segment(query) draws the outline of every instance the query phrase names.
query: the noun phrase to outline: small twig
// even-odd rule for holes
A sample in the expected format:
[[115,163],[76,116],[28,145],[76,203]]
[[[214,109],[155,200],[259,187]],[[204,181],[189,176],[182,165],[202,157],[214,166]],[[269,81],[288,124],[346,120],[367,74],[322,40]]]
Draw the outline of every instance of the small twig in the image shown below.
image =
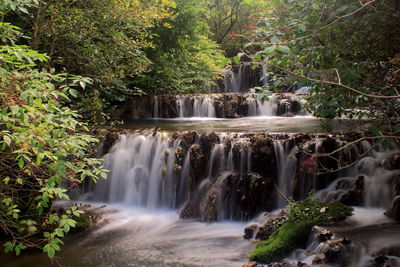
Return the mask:
[[274,183],[274,185],[279,195],[288,203],[289,203],[291,202],[282,191],[281,191],[276,183]]

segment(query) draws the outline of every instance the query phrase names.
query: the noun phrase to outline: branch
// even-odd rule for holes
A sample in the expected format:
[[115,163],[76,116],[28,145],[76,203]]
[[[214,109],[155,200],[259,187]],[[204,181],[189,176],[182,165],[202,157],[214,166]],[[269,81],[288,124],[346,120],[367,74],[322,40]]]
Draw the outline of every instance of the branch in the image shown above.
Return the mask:
[[313,82],[322,83],[328,84],[344,88],[362,95],[367,97],[383,99],[396,99],[400,98],[399,94],[393,96],[377,95],[373,94],[365,93],[359,90],[343,84],[342,85],[339,73],[337,69],[335,69],[338,76],[338,78],[339,82],[334,82],[325,80],[321,80],[312,78],[302,75],[281,67],[269,62],[265,63],[269,65],[270,65],[280,70],[295,76],[306,79]]
[[397,140],[398,141],[400,137],[398,136],[392,136],[388,135],[386,136],[382,136],[364,137],[360,138],[354,141],[350,142],[343,146],[331,152],[325,153],[319,153],[311,154],[315,157],[328,157],[333,155],[355,144],[365,140],[370,140],[381,139],[392,138]]
[[316,30],[312,33],[308,35],[292,40],[291,42],[294,42],[299,40],[306,39],[318,33],[323,30],[332,26],[341,20],[345,18],[353,15],[357,13],[365,8],[376,1],[377,0],[372,0],[361,6],[361,7],[354,11],[345,15],[339,17],[330,23],[325,26],[320,28]]

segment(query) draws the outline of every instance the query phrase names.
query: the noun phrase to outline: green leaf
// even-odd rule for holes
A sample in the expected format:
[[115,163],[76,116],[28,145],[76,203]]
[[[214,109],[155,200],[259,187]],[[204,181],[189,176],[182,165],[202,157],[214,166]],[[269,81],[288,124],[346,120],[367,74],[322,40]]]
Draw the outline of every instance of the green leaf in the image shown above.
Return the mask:
[[224,67],[230,62],[230,58],[224,58],[221,62],[221,66]]
[[76,98],[77,98],[79,93],[78,92],[77,90],[71,88],[70,90],[69,88],[69,93]]
[[12,142],[10,137],[8,135],[4,135],[3,138],[4,142],[9,146],[11,146],[11,142]]
[[21,251],[19,246],[18,246],[16,247],[15,248],[15,252],[16,256],[19,256]]
[[55,232],[58,236],[63,237],[64,235],[64,233],[62,229],[61,228],[57,228],[55,231]]
[[79,83],[82,88],[85,89],[86,85],[86,83],[82,81],[79,82]]
[[238,56],[234,56],[233,59],[233,60],[237,65],[240,61],[240,57]]
[[47,254],[49,258],[53,258],[55,255],[55,249],[53,247],[49,247],[47,251]]
[[265,54],[269,55],[275,52],[276,48],[275,46],[271,46],[271,47],[266,48],[264,51]]
[[25,164],[24,160],[21,156],[18,161],[18,166],[21,168],[23,168]]
[[285,46],[279,46],[278,45],[277,50],[287,54],[291,53],[290,52],[290,51],[289,47]]

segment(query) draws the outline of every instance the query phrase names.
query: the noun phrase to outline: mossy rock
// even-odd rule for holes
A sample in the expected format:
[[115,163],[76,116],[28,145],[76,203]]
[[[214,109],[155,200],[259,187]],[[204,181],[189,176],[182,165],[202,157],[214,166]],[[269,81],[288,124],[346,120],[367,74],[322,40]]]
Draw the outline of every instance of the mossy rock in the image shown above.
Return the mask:
[[297,247],[301,247],[305,245],[308,239],[308,236],[313,224],[309,222],[296,222],[288,221],[282,225],[277,232],[270,236],[269,240],[257,242],[256,249],[252,251],[249,257],[250,261],[255,261],[268,263],[281,260],[287,254]]
[[258,242],[255,249],[251,253],[249,256],[249,261],[256,261],[264,263],[269,263],[279,261],[296,248],[301,248],[305,246],[307,242],[309,234],[313,226],[318,224],[327,225],[343,220],[352,215],[353,209],[340,203],[328,204],[315,199],[309,199],[290,206],[288,211],[289,219],[279,227],[277,231],[270,236],[268,240]]

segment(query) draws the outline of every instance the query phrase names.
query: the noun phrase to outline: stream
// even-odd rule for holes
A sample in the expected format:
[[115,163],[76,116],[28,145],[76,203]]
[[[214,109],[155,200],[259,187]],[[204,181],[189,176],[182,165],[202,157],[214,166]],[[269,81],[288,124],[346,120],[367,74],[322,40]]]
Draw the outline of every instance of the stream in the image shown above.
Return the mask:
[[[218,97],[214,94],[190,96],[153,96],[147,100],[149,106],[129,105],[118,116],[125,121],[122,132],[109,148],[99,148],[104,150],[105,168],[110,170],[107,180],[100,180],[97,184],[89,183],[75,193],[75,198],[94,207],[107,206],[101,209],[102,218],[93,228],[83,233],[68,236],[58,259],[63,266],[183,266],[235,267],[247,262],[247,256],[254,247],[254,242],[243,239],[244,227],[258,222],[257,217],[264,212],[284,208],[287,203],[277,194],[273,184],[277,184],[284,194],[298,200],[305,199],[310,190],[314,190],[319,198],[328,201],[337,200],[345,201],[351,191],[351,205],[356,206],[355,214],[334,231],[354,240],[359,246],[349,266],[364,267],[374,258],[369,255],[387,246],[400,247],[400,225],[382,215],[394,196],[392,190],[393,181],[400,173],[397,164],[381,163],[392,160],[400,153],[396,146],[386,150],[363,143],[352,149],[354,155],[364,155],[363,159],[353,166],[331,175],[320,176],[303,172],[302,163],[309,157],[298,150],[298,146],[309,147],[310,153],[332,151],[340,145],[335,135],[360,133],[368,127],[368,122],[347,120],[319,120],[297,109],[300,95],[286,96],[283,112],[281,98],[275,97],[270,103],[252,99],[237,103],[244,85],[245,71],[239,68],[239,73],[229,72],[225,80],[225,89]],[[11,256],[1,256],[1,266],[10,267],[35,266],[53,266],[43,253],[35,253],[15,258]],[[297,252],[288,259],[312,263],[312,259]],[[219,105],[217,101],[238,97],[232,105]],[[318,163],[328,167],[337,168],[334,160]],[[311,240],[307,249],[316,249],[318,244]],[[363,190],[359,193],[357,187],[362,175]],[[393,266],[399,263],[394,255]],[[291,106],[296,102],[296,111]]]

